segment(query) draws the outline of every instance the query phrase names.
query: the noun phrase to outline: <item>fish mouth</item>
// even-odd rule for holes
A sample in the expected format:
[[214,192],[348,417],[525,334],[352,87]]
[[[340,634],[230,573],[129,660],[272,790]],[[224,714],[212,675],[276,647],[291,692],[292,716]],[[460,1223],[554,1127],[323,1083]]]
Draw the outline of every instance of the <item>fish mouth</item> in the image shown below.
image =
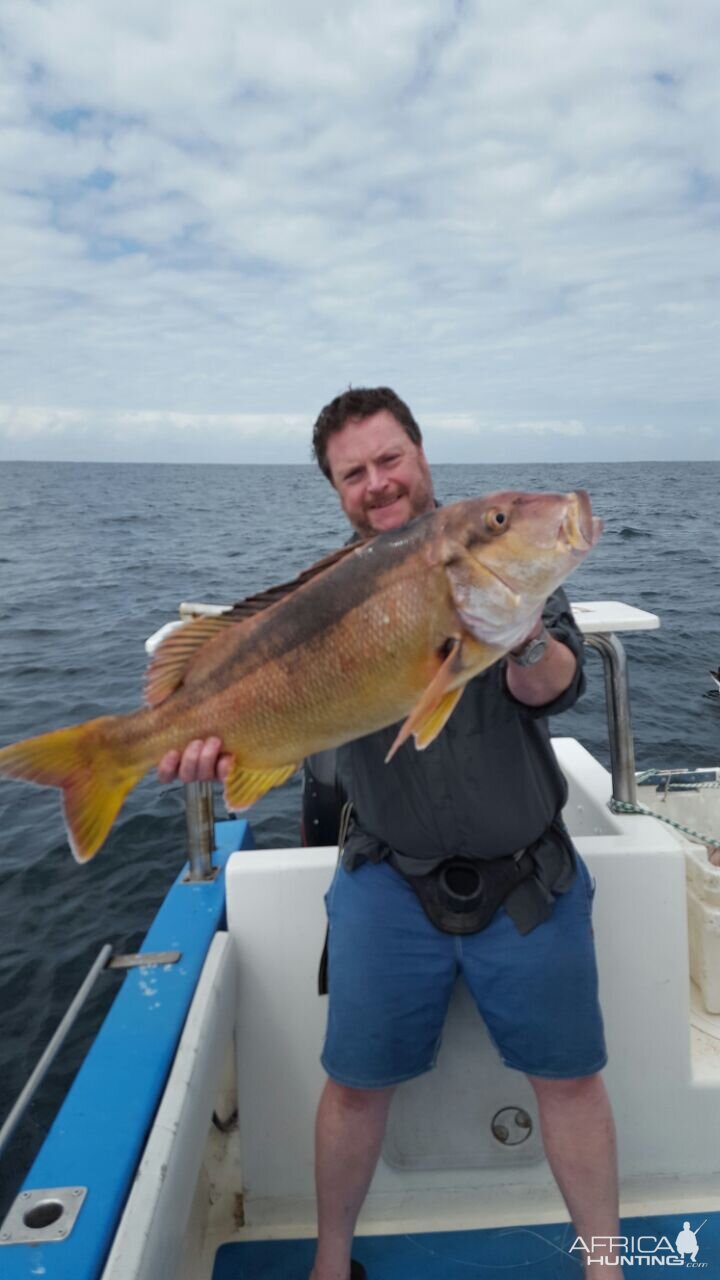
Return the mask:
[[599,539],[603,526],[602,521],[593,517],[590,498],[586,490],[578,490],[568,494],[568,508],[560,526],[560,533],[569,547],[579,553],[585,553],[591,549]]

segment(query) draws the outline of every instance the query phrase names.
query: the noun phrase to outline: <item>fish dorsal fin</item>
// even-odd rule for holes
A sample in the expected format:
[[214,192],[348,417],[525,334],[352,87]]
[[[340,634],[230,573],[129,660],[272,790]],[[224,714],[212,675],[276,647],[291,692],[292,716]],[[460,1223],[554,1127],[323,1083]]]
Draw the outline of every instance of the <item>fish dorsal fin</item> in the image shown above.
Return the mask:
[[[371,539],[365,539],[350,544],[332,552],[303,571],[293,580],[272,587],[238,602],[219,615],[196,619],[180,627],[166,638],[157,649],[147,670],[145,681],[145,700],[151,708],[160,705],[190,677],[189,667],[199,650],[230,626],[243,622],[280,602],[327,570],[343,560]],[[196,683],[200,672],[198,668],[191,683]],[[202,676],[209,674],[202,663]]]
[[189,664],[199,649],[223,631],[232,621],[226,613],[215,616],[195,619],[179,627],[163,640],[154,654],[146,672],[144,690],[146,703],[153,708],[160,705],[182,684]]
[[329,569],[342,561],[372,540],[365,539],[356,541],[330,553],[303,571],[295,578],[285,583],[279,584],[236,603],[222,616],[227,621],[238,622],[255,615],[278,603]]

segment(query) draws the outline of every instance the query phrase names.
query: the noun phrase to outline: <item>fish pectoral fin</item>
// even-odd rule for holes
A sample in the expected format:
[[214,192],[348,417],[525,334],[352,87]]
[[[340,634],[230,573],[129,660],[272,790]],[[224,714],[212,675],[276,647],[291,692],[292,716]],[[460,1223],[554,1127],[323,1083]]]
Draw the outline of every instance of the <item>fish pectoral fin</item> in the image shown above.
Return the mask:
[[438,735],[450,717],[468,681],[474,676],[497,660],[502,651],[484,644],[468,633],[464,633],[459,637],[451,637],[449,653],[398,733],[385,759],[387,764],[411,734],[415,737],[416,749],[421,750],[427,747]]
[[153,708],[160,705],[183,683],[190,663],[200,649],[229,626],[237,624],[237,620],[226,614],[210,617],[203,617],[187,623],[170,634],[158,647],[146,671],[144,691],[146,703]]
[[449,718],[464,689],[464,682],[457,688],[457,680],[464,668],[462,640],[452,638],[450,651],[411,713],[400,729],[386,757],[386,764],[391,760],[399,748],[410,736],[414,734],[417,749],[424,749],[439,733]]
[[273,768],[254,770],[236,761],[225,782],[224,797],[227,808],[235,813],[249,808],[268,791],[274,787],[280,786],[294,774],[300,766],[299,763]]
[[435,708],[418,723],[417,727],[411,730],[415,740],[416,750],[424,750],[438,735],[450,717],[465,688],[464,684],[459,688],[448,693],[442,698]]

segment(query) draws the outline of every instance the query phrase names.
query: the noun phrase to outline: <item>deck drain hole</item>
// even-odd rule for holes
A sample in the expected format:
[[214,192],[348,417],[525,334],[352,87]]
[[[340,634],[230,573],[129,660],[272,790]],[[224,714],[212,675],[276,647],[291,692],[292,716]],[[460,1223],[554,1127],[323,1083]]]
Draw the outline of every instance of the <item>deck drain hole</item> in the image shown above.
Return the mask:
[[508,1146],[519,1145],[527,1140],[531,1135],[533,1128],[531,1117],[522,1107],[506,1107],[497,1112],[493,1118],[491,1125],[491,1130],[495,1139],[503,1145]]
[[23,1215],[23,1224],[31,1230],[41,1230],[57,1222],[65,1212],[65,1207],[59,1200],[47,1199],[37,1203]]

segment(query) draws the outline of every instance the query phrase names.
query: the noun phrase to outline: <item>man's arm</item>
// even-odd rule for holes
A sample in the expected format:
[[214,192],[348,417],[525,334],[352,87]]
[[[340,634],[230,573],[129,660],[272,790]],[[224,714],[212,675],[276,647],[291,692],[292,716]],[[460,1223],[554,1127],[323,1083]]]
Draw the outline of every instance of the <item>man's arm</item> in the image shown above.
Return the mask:
[[510,657],[502,663],[502,679],[507,696],[525,706],[532,717],[559,714],[573,706],[584,690],[584,646],[583,637],[573,616],[571,607],[563,588],[557,588],[547,600],[543,609],[542,616],[520,647],[542,632],[543,623],[548,632],[548,645],[540,660],[528,665],[518,665]]
[[[531,706],[543,706],[556,700],[570,685],[575,677],[577,662],[575,655],[569,647],[549,634],[547,648],[540,660],[531,666],[521,667],[509,657],[506,666],[506,680],[509,691],[517,700]],[[524,643],[541,633],[544,625],[542,619],[525,639]]]

